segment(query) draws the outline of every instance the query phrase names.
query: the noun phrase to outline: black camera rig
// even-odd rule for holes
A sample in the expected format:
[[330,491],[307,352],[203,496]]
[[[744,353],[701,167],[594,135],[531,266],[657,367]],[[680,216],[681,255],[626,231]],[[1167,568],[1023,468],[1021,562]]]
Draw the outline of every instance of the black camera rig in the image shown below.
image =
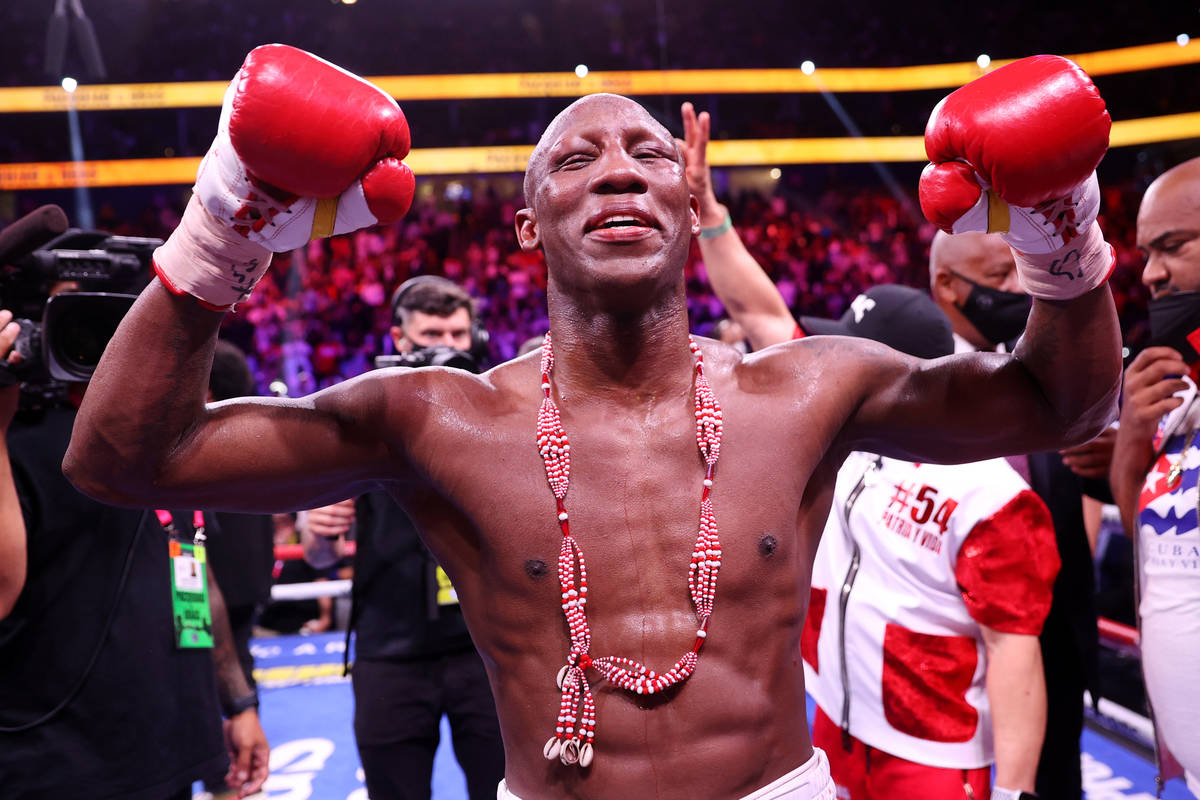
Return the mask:
[[[0,362],[0,383],[21,382],[30,393],[50,397],[59,393],[64,382],[89,380],[114,330],[150,277],[149,267],[154,249],[162,243],[160,239],[112,235],[98,230],[65,229],[65,216],[55,207],[44,207],[10,225],[0,236],[0,307],[9,309],[22,329],[13,348],[22,356],[18,364]],[[47,208],[58,214],[45,214]]]

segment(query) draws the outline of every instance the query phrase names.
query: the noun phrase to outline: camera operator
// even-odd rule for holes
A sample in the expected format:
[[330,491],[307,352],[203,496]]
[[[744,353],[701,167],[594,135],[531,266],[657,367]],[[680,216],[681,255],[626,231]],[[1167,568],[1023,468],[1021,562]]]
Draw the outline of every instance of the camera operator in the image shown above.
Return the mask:
[[[378,489],[351,500],[301,514],[298,522],[309,563],[320,569],[340,559],[342,541],[352,531],[356,541],[350,629],[357,631],[352,677],[355,702],[354,730],[368,792],[376,800],[428,798],[441,716],[449,717],[455,755],[465,774],[471,800],[491,800],[504,773],[504,753],[493,700],[482,660],[473,646],[449,580],[422,543],[412,522],[386,490]],[[414,366],[452,366],[478,371],[472,353],[482,350],[485,334],[477,327],[472,299],[463,289],[443,278],[424,276],[407,281],[393,295],[391,337],[400,357],[379,359],[376,363]]]
[[[222,705],[227,719],[225,737],[234,760],[226,780],[244,796],[259,789],[266,778],[269,750],[254,707],[241,702],[251,693],[241,673],[219,590],[204,562],[202,515],[193,512],[128,509],[102,505],[79,493],[64,478],[60,467],[89,371],[77,372],[75,383],[59,384],[42,371],[52,342],[63,340],[65,353],[99,352],[110,333],[94,329],[85,304],[58,304],[74,310],[56,322],[14,324],[10,310],[0,310],[0,448],[0,664],[0,794],[32,800],[86,796],[98,800],[173,800],[191,797],[191,782],[228,766],[221,726]],[[70,254],[53,246],[71,236],[100,245],[105,235],[74,231],[48,241],[67,226],[65,217],[39,231],[29,222],[40,210],[0,232],[0,264],[5,266],[2,301],[15,307],[49,306],[49,293],[78,289]],[[126,262],[129,253],[107,252],[101,247],[90,251],[88,270],[105,277],[104,264]],[[43,281],[9,281],[12,274],[44,268]],[[9,291],[17,285],[45,287],[41,296]],[[30,407],[16,413],[23,387]],[[111,295],[99,305],[112,309]]]

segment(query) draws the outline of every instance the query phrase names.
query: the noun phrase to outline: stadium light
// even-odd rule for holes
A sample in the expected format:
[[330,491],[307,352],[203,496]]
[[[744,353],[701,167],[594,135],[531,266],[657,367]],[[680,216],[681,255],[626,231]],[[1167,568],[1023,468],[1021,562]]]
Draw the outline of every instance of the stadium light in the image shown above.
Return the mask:
[[589,72],[589,68],[584,64],[580,64],[575,67],[574,71],[577,77],[581,79],[586,77]]
[[72,77],[64,77],[61,82],[62,87],[66,92],[71,93],[75,92],[78,86],[77,80]]
[[800,69],[802,73],[806,75],[812,75],[815,71],[815,65],[813,61],[809,60],[806,60],[802,62]]
[[347,5],[353,5],[358,1],[356,0],[341,0],[342,4]]
[[1176,43],[1181,47],[1187,46],[1190,41],[1190,36],[1186,33],[1180,33],[1176,38]]
[[981,54],[977,57],[976,62],[980,69],[987,69],[991,62],[991,57],[987,54]]

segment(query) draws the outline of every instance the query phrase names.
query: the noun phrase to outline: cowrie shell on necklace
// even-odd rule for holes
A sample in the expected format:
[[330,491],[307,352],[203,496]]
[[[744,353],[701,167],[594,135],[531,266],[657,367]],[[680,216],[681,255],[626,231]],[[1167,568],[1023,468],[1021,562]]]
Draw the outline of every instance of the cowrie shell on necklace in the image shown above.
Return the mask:
[[561,746],[561,740],[555,737],[551,737],[544,746],[543,755],[548,760],[553,760],[558,757]]

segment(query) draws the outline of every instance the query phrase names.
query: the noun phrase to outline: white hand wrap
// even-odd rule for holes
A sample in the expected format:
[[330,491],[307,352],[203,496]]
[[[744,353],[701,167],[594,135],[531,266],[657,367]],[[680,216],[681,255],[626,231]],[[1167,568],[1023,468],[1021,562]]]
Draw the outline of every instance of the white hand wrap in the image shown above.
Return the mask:
[[976,174],[982,193],[974,206],[953,224],[953,233],[969,232],[998,233],[1013,250],[1020,279],[1026,292],[1037,298],[1063,300],[1079,296],[1107,281],[1115,264],[1115,256],[1095,221],[1099,210],[1100,196],[1097,178],[1094,171],[1070,196],[1031,207],[1011,206],[994,192],[983,178]]
[[166,287],[176,294],[190,293],[208,307],[217,310],[226,310],[246,297],[269,266],[272,255],[270,251],[240,235],[204,210],[197,197],[193,195],[179,225],[163,245],[156,249],[153,259],[155,270]]
[[1115,250],[1105,240],[1098,224],[1093,221],[1089,227],[1059,250],[1042,254],[1026,253],[1013,249],[1019,279],[1025,291],[1033,297],[1052,300],[1068,300],[1079,296],[1105,283],[1111,275],[1116,263]]
[[361,181],[356,181],[338,197],[321,199],[290,197],[277,190],[269,192],[250,178],[229,137],[229,123],[238,77],[227,88],[216,137],[200,165],[192,197],[179,227],[154,255],[155,269],[166,286],[176,294],[189,293],[211,308],[225,310],[246,297],[268,267],[272,252],[286,252],[299,248],[312,239],[349,232],[377,223],[377,219],[369,210]]

